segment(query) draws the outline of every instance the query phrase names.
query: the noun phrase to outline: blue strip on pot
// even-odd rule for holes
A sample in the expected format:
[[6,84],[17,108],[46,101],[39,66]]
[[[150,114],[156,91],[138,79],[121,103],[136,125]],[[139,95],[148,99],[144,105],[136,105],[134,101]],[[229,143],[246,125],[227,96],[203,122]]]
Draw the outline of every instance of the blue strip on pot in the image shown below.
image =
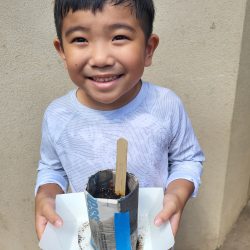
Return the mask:
[[126,213],[115,213],[114,221],[115,233],[116,246],[116,250],[131,250],[130,230],[130,219],[129,212],[124,212]]

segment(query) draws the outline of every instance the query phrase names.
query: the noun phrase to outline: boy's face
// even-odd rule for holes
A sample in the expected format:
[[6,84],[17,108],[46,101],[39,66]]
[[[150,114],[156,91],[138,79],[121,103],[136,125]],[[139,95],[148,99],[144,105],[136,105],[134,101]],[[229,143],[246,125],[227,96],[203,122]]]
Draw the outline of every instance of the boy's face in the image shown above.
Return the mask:
[[109,110],[121,107],[133,99],[140,89],[140,79],[143,73],[145,67],[151,64],[153,53],[158,44],[158,36],[152,35],[146,44],[143,31],[130,7],[126,7],[122,5],[114,6],[106,4],[102,11],[98,11],[94,14],[90,11],[80,10],[73,13],[70,11],[63,21],[62,28],[62,47],[58,39],[54,40],[54,45],[63,59],[66,67],[72,80],[79,88],[77,93],[77,97],[80,102],[94,109]]

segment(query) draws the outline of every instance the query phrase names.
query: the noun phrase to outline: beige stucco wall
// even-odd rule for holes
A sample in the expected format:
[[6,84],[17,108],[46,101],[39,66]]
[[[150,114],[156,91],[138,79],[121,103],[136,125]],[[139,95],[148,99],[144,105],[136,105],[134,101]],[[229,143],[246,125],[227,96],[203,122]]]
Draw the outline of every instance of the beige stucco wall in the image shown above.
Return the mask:
[[[240,58],[236,92],[235,95],[234,108],[231,126],[231,132],[226,179],[224,190],[224,195],[221,222],[221,236],[230,228],[233,222],[237,219],[238,213],[245,205],[249,196],[247,188],[249,184],[250,168],[250,114],[249,110],[250,106],[250,1],[247,1],[246,12],[244,24],[244,28],[241,51]],[[223,241],[223,238],[219,239]]]
[[[155,61],[155,68],[151,68],[148,75],[151,79],[155,79],[163,85],[170,86],[181,96],[191,117],[195,129],[206,155],[206,160],[203,178],[203,183],[198,199],[190,201],[188,208],[185,212],[181,229],[177,239],[177,249],[190,249],[194,250],[215,249],[221,242],[235,220],[240,210],[246,203],[246,193],[248,189],[249,175],[247,160],[249,156],[249,134],[245,133],[245,139],[238,138],[241,127],[246,132],[249,128],[250,115],[247,111],[249,105],[244,106],[250,98],[249,91],[244,89],[249,89],[249,78],[246,74],[239,76],[239,67],[242,38],[243,26],[247,1],[181,1],[160,1],[158,9],[162,14],[158,18],[156,29],[161,36],[162,40],[159,52],[160,56]],[[238,201],[232,194],[232,185],[230,189],[230,177],[236,184],[243,177],[244,181],[236,187]],[[245,48],[245,66],[249,66],[250,57]],[[236,118],[239,111],[245,119],[244,124]],[[237,163],[237,168],[232,169],[232,160]],[[244,156],[242,158],[241,148],[246,148]],[[228,202],[231,206],[225,207]],[[241,102],[243,96],[245,101]]]
[[48,103],[56,96],[64,93],[69,86],[64,78],[64,71],[52,47],[52,41],[54,34],[54,29],[52,20],[52,1],[17,1],[15,0],[5,1],[0,0],[0,56],[1,60],[0,69],[1,78],[0,89],[0,153],[1,157],[0,167],[1,171],[0,184],[0,250],[31,250],[38,249],[34,229],[34,187],[36,167],[39,155],[40,133],[41,121],[43,112]]
[[[198,198],[190,201],[184,214],[180,231],[177,240],[177,250],[213,250],[222,240],[246,202],[249,180],[249,132],[250,116],[248,110],[250,97],[249,72],[250,61],[249,48],[249,21],[249,3],[247,10],[247,18],[245,18],[247,0],[222,0],[200,1],[194,0],[186,1],[156,0],[157,16],[154,30],[161,36],[160,45],[152,67],[146,70],[144,78],[173,89],[182,99],[192,120],[193,125],[207,158],[204,171],[203,182]],[[34,229],[34,212],[33,191],[36,167],[39,156],[40,130],[43,111],[51,100],[67,91],[71,85],[60,61],[53,49],[52,42],[54,34],[52,7],[52,0],[40,1],[10,1],[0,1],[0,72],[1,76],[0,93],[0,150],[1,154],[0,205],[0,250],[31,250],[38,249]],[[244,19],[245,25],[245,32],[243,37]]]

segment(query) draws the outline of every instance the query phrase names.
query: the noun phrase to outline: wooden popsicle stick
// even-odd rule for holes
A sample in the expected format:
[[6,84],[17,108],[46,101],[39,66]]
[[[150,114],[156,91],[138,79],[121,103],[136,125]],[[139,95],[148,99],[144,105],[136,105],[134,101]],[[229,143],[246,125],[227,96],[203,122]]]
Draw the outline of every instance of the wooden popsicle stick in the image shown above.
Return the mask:
[[125,196],[126,188],[126,180],[127,162],[127,151],[128,143],[126,139],[122,138],[119,138],[117,142],[117,150],[116,169],[115,190],[115,194],[118,195]]

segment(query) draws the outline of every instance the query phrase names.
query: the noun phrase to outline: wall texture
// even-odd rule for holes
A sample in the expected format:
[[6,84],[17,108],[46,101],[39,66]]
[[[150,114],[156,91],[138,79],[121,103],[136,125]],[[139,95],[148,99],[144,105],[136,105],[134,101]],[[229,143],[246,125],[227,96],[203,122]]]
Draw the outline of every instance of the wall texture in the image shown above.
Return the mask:
[[53,48],[52,40],[54,35],[52,8],[52,1],[19,1],[12,0],[8,1],[0,1],[0,56],[1,60],[0,69],[1,78],[0,91],[0,146],[1,158],[0,167],[1,171],[0,188],[0,250],[31,250],[38,249],[37,242],[34,230],[34,186],[37,162],[39,158],[40,130],[42,116],[45,108],[52,99],[59,95],[63,94],[70,85],[67,85],[67,78],[62,66]]
[[[234,104],[234,109],[232,118],[230,144],[228,159],[226,179],[224,190],[224,194],[223,205],[221,213],[221,228],[220,232],[221,237],[232,227],[232,223],[236,221],[239,212],[246,204],[248,197],[248,190],[250,171],[250,120],[249,116],[250,98],[250,1],[248,1],[246,7],[242,44],[240,57],[236,92]],[[232,193],[234,198],[232,200]],[[223,238],[220,239],[222,242]]]
[[[184,213],[180,231],[177,237],[177,250],[214,250],[221,242],[246,202],[250,174],[249,167],[249,140],[250,116],[248,110],[250,97],[249,72],[250,63],[249,46],[249,0],[189,1],[155,0],[157,15],[154,31],[160,35],[160,44],[155,56],[153,66],[146,70],[144,78],[173,89],[183,100],[207,159],[204,168],[203,181],[198,198],[191,200]],[[34,196],[33,191],[35,180],[37,162],[39,158],[40,130],[43,111],[50,101],[66,92],[72,86],[62,64],[53,48],[52,41],[55,34],[52,15],[53,1],[20,1],[10,0],[6,2],[0,0],[0,72],[1,76],[0,93],[0,150],[1,154],[0,205],[0,250],[31,250],[38,249],[34,228]]]
[[[204,169],[203,182],[198,198],[189,202],[188,207],[184,214],[182,226],[177,238],[177,250],[186,249],[190,250],[215,249],[221,242],[243,206],[247,203],[245,193],[247,189],[246,181],[249,177],[249,171],[244,173],[244,169],[248,168],[246,161],[250,154],[246,155],[242,160],[240,148],[244,147],[249,151],[249,146],[246,141],[239,139],[235,143],[236,131],[233,127],[232,120],[240,109],[241,97],[237,97],[237,85],[239,81],[239,72],[240,54],[242,45],[243,27],[247,1],[191,1],[170,1],[158,1],[158,17],[155,29],[161,36],[159,56],[155,58],[155,65],[147,71],[146,77],[173,89],[181,96],[190,115],[194,127],[206,155],[206,161]],[[230,175],[234,182],[239,181],[239,177],[244,175],[245,182],[237,191],[242,194],[237,202],[231,195],[224,196]],[[232,144],[238,145],[233,157],[239,167],[237,168],[240,173],[235,176],[229,166],[229,155],[231,155]],[[224,205],[228,202],[235,207],[234,211],[227,209],[227,217],[224,217]],[[250,116],[243,109],[240,113],[245,115],[246,122],[243,126],[246,132]],[[248,53],[244,58],[246,67],[250,59]],[[244,97],[250,99],[248,92],[244,92],[243,82],[241,90],[245,93]],[[240,77],[246,82],[250,79],[245,74]],[[235,120],[235,128],[240,124]],[[234,107],[238,101],[238,108]]]

